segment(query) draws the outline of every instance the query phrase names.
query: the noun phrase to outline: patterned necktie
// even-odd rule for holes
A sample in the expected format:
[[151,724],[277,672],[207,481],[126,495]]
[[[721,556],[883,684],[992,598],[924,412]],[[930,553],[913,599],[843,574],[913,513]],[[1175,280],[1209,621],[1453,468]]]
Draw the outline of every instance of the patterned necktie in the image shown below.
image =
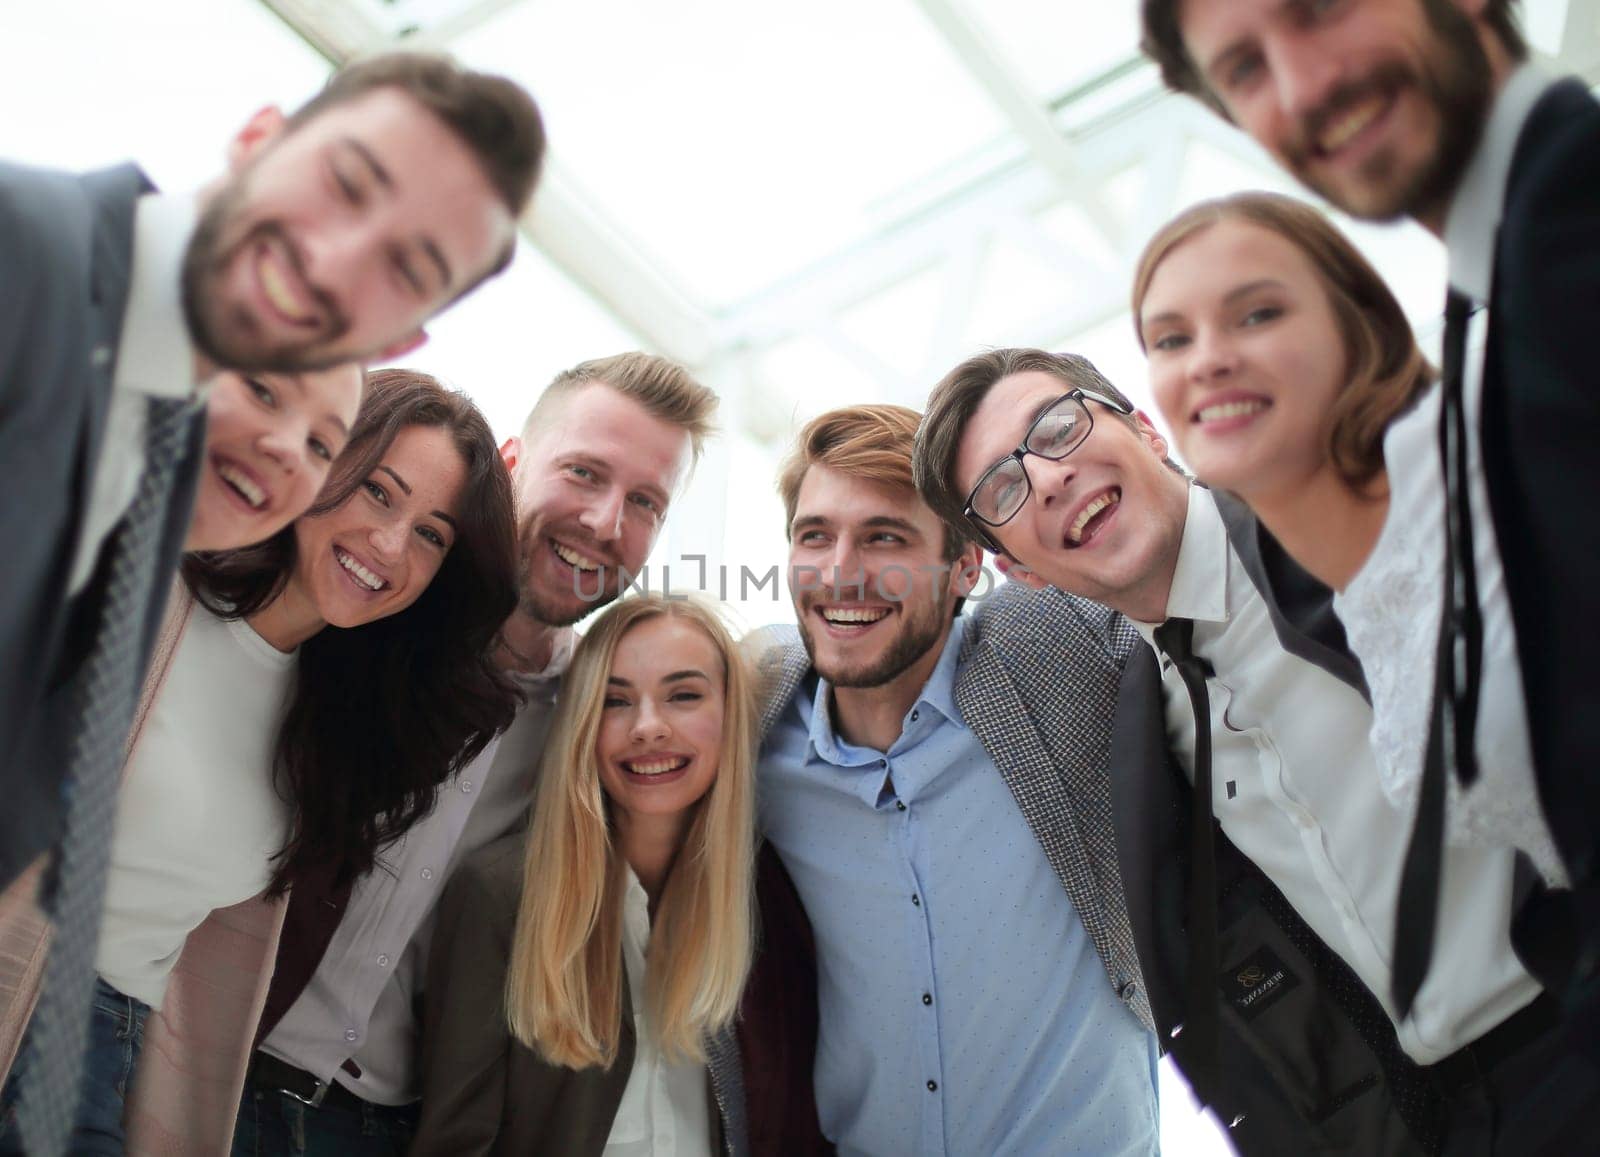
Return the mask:
[[1446,491],[1443,602],[1436,655],[1436,679],[1415,824],[1403,868],[1397,907],[1393,983],[1393,996],[1399,1017],[1407,1015],[1427,974],[1433,948],[1442,866],[1448,769],[1452,764],[1463,787],[1476,781],[1475,733],[1482,664],[1482,629],[1476,581],[1468,469],[1468,431],[1464,401],[1464,373],[1467,327],[1472,308],[1469,298],[1451,290],[1446,303],[1438,442]]
[[39,1003],[28,1034],[28,1056],[19,1077],[17,1122],[26,1152],[37,1157],[53,1157],[65,1148],[77,1109],[120,770],[124,760],[124,746],[136,704],[143,658],[140,643],[153,593],[166,577],[155,573],[162,532],[177,472],[198,410],[194,400],[151,399],[147,416],[145,465],[134,498],[107,548],[103,605],[92,645],[64,692],[71,695],[71,731],[65,779],[63,827],[54,867],[55,883],[50,909],[54,932]]
[[1194,718],[1195,730],[1188,909],[1188,999],[1182,1034],[1187,1063],[1206,1073],[1215,1067],[1218,1055],[1218,1018],[1216,979],[1218,972],[1217,885],[1212,803],[1212,751],[1207,678],[1215,673],[1210,663],[1192,652],[1194,621],[1172,617],[1154,632],[1156,645],[1168,656],[1185,684]]

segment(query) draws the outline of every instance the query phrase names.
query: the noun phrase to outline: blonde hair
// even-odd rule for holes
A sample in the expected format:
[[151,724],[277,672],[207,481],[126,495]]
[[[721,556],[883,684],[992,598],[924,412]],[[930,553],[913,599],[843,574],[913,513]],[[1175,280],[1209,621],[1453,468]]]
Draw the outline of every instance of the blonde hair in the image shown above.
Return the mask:
[[1383,438],[1390,423],[1414,404],[1433,378],[1433,369],[1417,346],[1409,321],[1388,286],[1357,248],[1315,207],[1292,198],[1269,192],[1245,192],[1192,205],[1160,229],[1150,240],[1138,262],[1130,298],[1136,339],[1145,348],[1139,315],[1154,274],[1166,257],[1191,238],[1222,221],[1238,221],[1274,232],[1303,252],[1319,278],[1338,322],[1346,356],[1346,383],[1330,407],[1327,452],[1334,466],[1350,488],[1360,493],[1384,473]]
[[753,954],[754,773],[757,733],[753,686],[732,636],[713,607],[701,601],[646,594],[622,600],[601,614],[579,644],[567,673],[541,763],[506,991],[507,1020],[513,1036],[555,1065],[609,1068],[616,1058],[626,984],[621,941],[625,864],[616,846],[596,751],[607,684],[618,643],[637,624],[663,616],[698,626],[715,646],[723,662],[725,703],[719,768],[711,787],[700,802],[662,892],[654,918],[645,988],[651,1030],[664,1055],[703,1063],[706,1038],[733,1022]]
[[698,464],[706,439],[716,432],[715,417],[720,400],[714,391],[697,381],[686,368],[668,359],[636,350],[603,358],[588,360],[558,374],[541,394],[523,425],[522,438],[529,439],[554,405],[590,384],[603,384],[637,403],[658,420],[681,428],[690,435],[693,461]]

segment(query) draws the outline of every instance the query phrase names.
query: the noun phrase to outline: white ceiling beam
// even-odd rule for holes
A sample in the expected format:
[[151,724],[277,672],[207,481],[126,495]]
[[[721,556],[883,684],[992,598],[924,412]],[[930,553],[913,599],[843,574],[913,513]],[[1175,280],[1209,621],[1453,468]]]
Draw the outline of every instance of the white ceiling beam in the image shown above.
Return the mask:
[[1005,53],[960,0],[916,0],[928,19],[946,40],[964,66],[1002,112],[1014,133],[1026,144],[1036,162],[1055,178],[1066,197],[1077,203],[1092,223],[1116,245],[1122,228],[1090,183],[1085,182],[1072,146],[1065,139],[1046,107],[1019,80],[1020,73]]
[[[711,316],[673,283],[619,226],[591,207],[591,202],[562,167],[558,152],[552,149],[532,205],[519,224],[525,237],[581,288],[637,336],[644,347],[696,368],[716,352]],[[345,0],[260,0],[334,67],[365,53],[400,47],[448,47],[411,39],[394,43],[360,9]],[[509,0],[484,0],[457,19],[485,20]]]

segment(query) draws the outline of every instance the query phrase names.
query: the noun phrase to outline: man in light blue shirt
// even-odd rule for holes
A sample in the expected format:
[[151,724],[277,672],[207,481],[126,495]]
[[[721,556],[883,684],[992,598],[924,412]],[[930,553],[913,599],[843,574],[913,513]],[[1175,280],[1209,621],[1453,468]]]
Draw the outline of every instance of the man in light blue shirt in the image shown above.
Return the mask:
[[984,595],[977,547],[954,540],[912,487],[911,450],[918,414],[897,406],[862,406],[825,414],[806,427],[780,481],[789,519],[791,587],[800,625],[760,635],[765,738],[760,765],[760,818],[808,910],[816,945],[820,1020],[815,1075],[820,1124],[842,1154],[1148,1154],[1157,1150],[1156,1052],[1110,833],[1105,759],[1126,633],[1112,631],[1110,612],[1058,592],[999,591],[959,618],[962,597]]

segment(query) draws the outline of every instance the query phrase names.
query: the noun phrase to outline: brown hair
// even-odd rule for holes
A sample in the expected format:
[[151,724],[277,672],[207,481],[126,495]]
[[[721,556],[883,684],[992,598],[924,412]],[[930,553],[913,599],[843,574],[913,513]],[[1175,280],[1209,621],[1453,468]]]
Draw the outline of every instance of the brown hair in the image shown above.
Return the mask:
[[[907,406],[875,404],[835,409],[812,419],[802,430],[781,468],[777,486],[785,507],[785,538],[794,519],[800,489],[807,471],[818,464],[876,484],[916,492],[913,464],[913,450],[921,416]],[[966,525],[947,526],[942,552],[945,562],[955,560],[974,537]]]
[[[1226,117],[1226,111],[1212,92],[1187,48],[1179,17],[1180,0],[1141,0],[1141,48],[1158,66],[1163,80],[1170,90],[1195,96]],[[1526,59],[1529,50],[1518,26],[1514,8],[1517,0],[1487,0],[1483,17],[1511,57],[1518,61]],[[1422,0],[1423,9],[1433,27],[1437,28],[1441,20],[1467,19],[1446,0]]]
[[[466,69],[443,55],[403,52],[382,54],[351,63],[333,74],[319,93],[295,111],[286,121],[286,130],[296,129],[325,110],[381,88],[397,88],[436,116],[475,156],[484,174],[514,218],[525,211],[541,172],[547,142],[541,115],[531,96],[511,79]],[[478,284],[508,267],[516,249],[511,243],[487,271],[469,282],[456,296],[463,296]]]
[[714,420],[719,402],[716,393],[696,380],[683,366],[666,358],[636,351],[585,361],[558,374],[540,396],[525,421],[522,436],[526,439],[553,404],[588,384],[601,383],[634,400],[655,418],[681,428],[690,434],[694,462],[699,462],[705,439],[715,432]]
[[[516,607],[516,543],[511,486],[491,430],[471,400],[419,371],[392,368],[370,372],[351,436],[307,517],[327,514],[353,497],[404,428],[416,426],[446,430],[465,468],[456,537],[437,574],[412,605],[394,614],[350,629],[325,628],[299,646],[295,677],[275,743],[274,781],[289,810],[288,836],[274,863],[270,892],[280,894],[302,871],[329,870],[337,881],[352,880],[372,869],[379,852],[430,810],[440,783],[475,757],[514,718],[518,691],[491,657],[501,626]],[[297,562],[294,524],[265,543],[238,550],[187,555],[181,575],[197,601],[222,619],[243,620],[279,598]]]
[[1360,491],[1384,470],[1383,436],[1392,419],[1409,408],[1432,379],[1434,370],[1418,349],[1410,323],[1385,282],[1354,245],[1315,207],[1284,195],[1262,192],[1246,192],[1193,205],[1160,229],[1147,245],[1138,262],[1132,290],[1132,311],[1137,340],[1144,346],[1138,315],[1156,269],[1173,250],[1220,221],[1235,220],[1264,228],[1284,238],[1304,253],[1317,273],[1338,320],[1346,356],[1346,384],[1334,402],[1329,415],[1328,453],[1335,467],[1351,488]]
[[1060,379],[1068,389],[1079,388],[1099,393],[1126,407],[1127,413],[1112,412],[1116,418],[1137,427],[1133,403],[1103,376],[1089,360],[1078,355],[1027,348],[1006,348],[986,351],[967,359],[944,376],[931,392],[912,452],[914,481],[919,494],[943,521],[968,537],[974,533],[964,514],[967,494],[957,486],[955,465],[963,435],[971,418],[995,384],[1014,374],[1039,370]]

